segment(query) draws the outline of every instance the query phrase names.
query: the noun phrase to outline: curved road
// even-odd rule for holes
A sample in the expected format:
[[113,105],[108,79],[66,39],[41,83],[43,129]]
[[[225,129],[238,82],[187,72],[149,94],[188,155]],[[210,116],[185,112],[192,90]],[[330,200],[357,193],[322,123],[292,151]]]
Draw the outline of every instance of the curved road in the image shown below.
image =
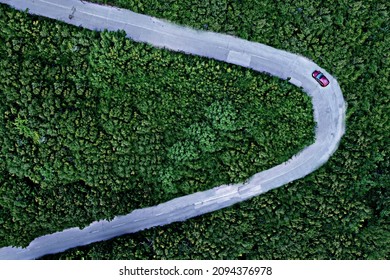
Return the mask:
[[[0,0],[1,3],[5,3],[19,10],[26,10],[30,13],[40,15],[94,30],[125,30],[129,38],[139,42],[146,42],[155,46],[215,59],[239,65],[276,76],[302,88],[312,99],[314,110],[316,141],[286,162],[265,171],[256,174],[244,183],[220,186],[210,190],[180,197],[153,207],[138,209],[125,216],[119,216],[109,222],[104,220],[94,222],[82,230],[74,228],[36,238],[25,249],[10,247],[0,248],[0,259],[35,259],[47,254],[57,253],[75,247],[109,239],[123,234],[132,233],[145,229],[178,221],[183,221],[189,218],[220,209],[261,194],[307,175],[323,165],[335,151],[341,138],[345,131],[345,103],[338,83],[328,72],[306,58],[261,44],[226,35],[195,30],[183,27],[152,17],[113,7],[102,6],[77,0]],[[322,71],[330,80],[329,86],[325,88],[320,87],[310,74],[316,69]]]

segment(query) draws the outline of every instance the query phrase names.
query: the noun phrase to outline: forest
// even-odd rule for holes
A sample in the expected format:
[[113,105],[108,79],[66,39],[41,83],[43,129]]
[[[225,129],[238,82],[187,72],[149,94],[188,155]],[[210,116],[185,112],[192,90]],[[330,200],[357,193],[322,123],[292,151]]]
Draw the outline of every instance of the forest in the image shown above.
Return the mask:
[[298,88],[278,79],[243,68],[207,59],[158,49],[126,39],[123,32],[92,32],[44,18],[34,17],[1,6],[0,83],[1,136],[0,245],[27,246],[35,237],[76,226],[83,227],[96,220],[112,218],[146,206],[152,206],[176,197],[228,183],[244,181],[254,174],[283,162],[314,141],[314,124],[310,98]]
[[[390,200],[389,149],[390,145],[389,98],[389,4],[385,0],[343,1],[328,1],[220,0],[199,1],[195,0],[176,1],[170,0],[109,0],[104,2],[200,29],[230,34],[306,56],[325,68],[337,78],[348,104],[347,117],[347,130],[338,150],[322,168],[302,179],[232,207],[179,223],[154,228],[108,241],[70,250],[65,253],[44,257],[48,259],[390,259]],[[34,185],[34,195],[31,199],[31,186],[35,183],[17,175],[10,175],[8,162],[1,167],[3,179],[2,190],[1,235],[8,239],[4,243],[27,242],[22,236],[30,235],[21,229],[21,225],[38,218],[31,215],[15,226],[6,219],[19,219],[18,204],[26,203],[16,199],[29,197],[32,205],[39,192],[44,192],[45,188]],[[299,107],[297,91],[272,78],[234,67],[200,59],[204,63],[232,69],[235,77],[248,73],[261,80],[261,87],[272,89],[273,99],[281,95],[285,87],[294,93],[294,106],[287,106],[288,119],[293,121],[296,114],[293,110]],[[44,196],[47,201],[49,194],[56,198],[50,203],[56,208],[68,188],[67,194],[74,192],[74,203],[82,202],[89,211],[103,211],[102,204],[112,204],[113,196],[106,196],[112,201],[101,200],[99,207],[93,207],[89,201],[94,191],[84,182],[82,187],[65,186],[59,189],[47,191]],[[62,211],[59,217],[82,214],[91,217],[91,212],[68,212],[75,208],[65,204],[67,209],[53,209],[48,206],[41,206],[41,217]],[[256,86],[243,96],[249,98],[254,111],[266,106],[269,102],[256,95]],[[30,141],[41,139],[31,130],[23,131],[23,117],[13,123],[22,125],[14,133],[26,132]],[[302,95],[300,114],[310,114],[310,102]],[[279,98],[271,106],[280,106],[274,113],[281,113],[286,98]],[[244,165],[235,174],[247,175],[253,163]],[[230,100],[222,99],[219,104],[232,108],[239,105]],[[99,38],[106,36],[117,38],[122,36],[108,33],[88,35]],[[273,127],[268,127],[266,135],[276,139],[268,133],[278,133]],[[17,17],[8,8],[2,7],[2,12]],[[7,24],[7,28],[0,28],[3,41],[4,30],[17,27]],[[17,14],[24,22],[30,22],[29,17]],[[185,56],[175,55],[173,59],[190,60]],[[23,193],[11,193],[17,185]],[[75,34],[81,34],[80,30],[68,28]],[[99,84],[100,92],[104,92],[104,82]],[[53,230],[57,226],[50,224],[46,229]],[[305,120],[311,122],[307,118],[299,118],[299,125]],[[272,155],[277,154],[277,149],[272,146]],[[290,135],[284,133],[278,142]],[[309,130],[302,143],[307,143]],[[88,83],[93,83],[93,77],[88,77]],[[2,49],[2,63],[6,60]],[[217,131],[210,119],[213,132]],[[238,85],[238,91],[247,84]],[[124,197],[128,195],[126,191],[120,194]],[[265,133],[259,126],[258,133]],[[15,232],[21,235],[15,240]],[[63,26],[58,23],[51,23],[55,26]],[[8,63],[7,70],[14,64]],[[300,136],[294,135],[294,142]],[[149,47],[148,52],[156,51]],[[9,196],[12,201],[3,198]]]

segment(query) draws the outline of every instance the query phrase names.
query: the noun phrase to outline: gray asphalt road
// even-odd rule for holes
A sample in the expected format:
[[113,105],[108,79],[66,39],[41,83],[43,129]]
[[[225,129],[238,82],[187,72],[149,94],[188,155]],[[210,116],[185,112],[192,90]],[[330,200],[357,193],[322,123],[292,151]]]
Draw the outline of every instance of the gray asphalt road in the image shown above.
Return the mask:
[[[109,239],[123,234],[136,232],[144,229],[179,221],[230,206],[236,203],[261,194],[307,175],[317,169],[328,160],[337,148],[340,140],[345,131],[345,103],[338,83],[327,71],[306,58],[261,44],[244,40],[231,36],[195,30],[175,25],[166,21],[143,15],[137,14],[127,10],[92,4],[75,0],[0,0],[0,1],[20,10],[28,9],[30,13],[40,15],[94,30],[125,30],[128,37],[136,41],[149,43],[155,46],[211,58],[246,67],[276,76],[302,88],[312,99],[316,124],[316,141],[286,162],[265,171],[256,174],[245,183],[219,186],[210,190],[180,197],[153,207],[138,209],[125,216],[119,216],[111,221],[97,221],[82,230],[74,228],[37,238],[25,249],[10,247],[0,248],[0,259],[34,259],[47,254],[61,252],[67,249]],[[310,75],[316,69],[322,71],[330,80],[329,87],[321,88]]]

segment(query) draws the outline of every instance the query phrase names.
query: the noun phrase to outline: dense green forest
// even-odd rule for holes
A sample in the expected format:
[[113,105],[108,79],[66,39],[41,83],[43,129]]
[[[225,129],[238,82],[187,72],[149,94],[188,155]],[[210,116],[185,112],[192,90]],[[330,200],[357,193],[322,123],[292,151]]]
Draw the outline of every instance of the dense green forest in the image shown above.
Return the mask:
[[[390,259],[390,200],[389,149],[390,145],[388,72],[389,66],[389,5],[386,0],[344,1],[316,1],[232,0],[186,1],[152,0],[116,1],[110,0],[110,4],[126,7],[134,11],[164,18],[201,29],[233,34],[252,41],[256,41],[303,55],[312,59],[337,77],[348,105],[347,118],[347,131],[338,150],[325,166],[303,179],[232,207],[183,222],[147,230],[108,241],[70,250],[65,253],[45,258],[83,259]],[[66,187],[43,193],[46,200],[50,194],[54,197],[52,205],[36,204],[36,208],[42,207],[40,216],[36,217],[18,206],[20,199],[11,201],[2,198],[1,235],[5,238],[3,225],[7,219],[16,219],[22,216],[17,210],[30,216],[30,221],[36,222],[45,215],[47,224],[51,215],[64,220],[69,215],[81,215],[74,209],[91,218],[92,213],[80,207],[65,209],[56,208],[65,189],[68,196],[75,189],[85,191],[74,195],[74,203],[85,203],[94,194],[92,188],[78,184],[76,188]],[[36,203],[33,198],[44,192],[45,188],[36,186],[34,196],[29,193],[32,183],[14,176],[5,178],[8,188],[7,197],[30,197],[30,203]],[[102,199],[97,206],[88,202],[85,207],[94,213],[103,211],[105,200],[114,197],[100,195]],[[6,233],[29,235],[22,229],[11,225]],[[102,36],[118,37],[110,33],[88,35],[98,39]],[[1,160],[2,176],[9,176],[5,164]],[[266,86],[275,81],[259,75]],[[26,192],[9,194],[16,186]],[[30,141],[34,139],[34,133],[29,129],[27,134]],[[239,68],[231,67],[235,72],[232,78],[240,74]],[[208,64],[215,62],[207,60],[198,60]],[[261,101],[253,107],[265,106]],[[70,28],[75,36],[80,32]],[[9,9],[2,8],[2,12],[10,13]],[[6,53],[1,49],[2,61]],[[255,102],[259,97],[254,96],[251,102]],[[281,87],[274,94],[281,94]],[[126,198],[126,191],[119,194]],[[0,31],[3,41],[3,27]],[[22,118],[16,124],[24,122]],[[251,164],[242,168],[250,168]]]
[[314,141],[314,124],[310,98],[299,89],[284,81],[246,69],[207,59],[158,49],[126,39],[123,32],[92,32],[47,19],[27,15],[1,5],[0,24],[0,145],[1,149],[0,180],[0,246],[13,245],[26,246],[34,237],[71,227],[88,225],[92,221],[128,213],[134,209],[154,205],[176,197],[228,183],[244,181],[252,175],[284,161]]
[[112,0],[106,2],[201,29],[232,34],[252,41],[256,41],[303,55],[312,59],[337,77],[345,98],[348,103],[347,120],[347,131],[338,150],[325,166],[303,179],[230,208],[212,213],[184,222],[148,230],[109,241],[68,251],[68,253],[49,257],[67,259],[294,259],[390,259],[390,200],[389,149],[390,145],[389,98],[389,3],[385,0],[343,1],[273,0],[186,0],[182,1],[166,0]]

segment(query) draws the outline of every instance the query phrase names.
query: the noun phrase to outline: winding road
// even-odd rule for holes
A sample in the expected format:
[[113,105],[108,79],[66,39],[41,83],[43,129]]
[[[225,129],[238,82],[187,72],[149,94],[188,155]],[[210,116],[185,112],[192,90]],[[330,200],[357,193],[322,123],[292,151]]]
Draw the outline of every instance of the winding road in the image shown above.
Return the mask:
[[[261,44],[226,35],[196,30],[176,25],[160,19],[135,13],[128,10],[94,4],[77,0],[0,0],[0,3],[5,3],[19,10],[26,10],[30,13],[59,20],[74,25],[93,30],[124,30],[129,38],[135,41],[148,43],[154,46],[195,55],[202,56],[249,68],[276,76],[302,88],[312,99],[316,124],[315,133],[316,138],[315,142],[285,162],[270,169],[256,174],[243,183],[219,186],[209,190],[177,198],[153,207],[138,209],[126,215],[116,217],[111,221],[95,221],[84,229],[74,228],[39,237],[32,241],[27,248],[6,247],[0,248],[0,259],[35,259],[47,254],[58,253],[74,247],[80,246],[153,227],[180,221],[233,205],[303,177],[317,169],[326,162],[336,150],[340,140],[345,131],[345,115],[346,107],[339,84],[328,72],[307,58]],[[315,70],[321,70],[330,80],[329,86],[322,88],[310,75]]]

